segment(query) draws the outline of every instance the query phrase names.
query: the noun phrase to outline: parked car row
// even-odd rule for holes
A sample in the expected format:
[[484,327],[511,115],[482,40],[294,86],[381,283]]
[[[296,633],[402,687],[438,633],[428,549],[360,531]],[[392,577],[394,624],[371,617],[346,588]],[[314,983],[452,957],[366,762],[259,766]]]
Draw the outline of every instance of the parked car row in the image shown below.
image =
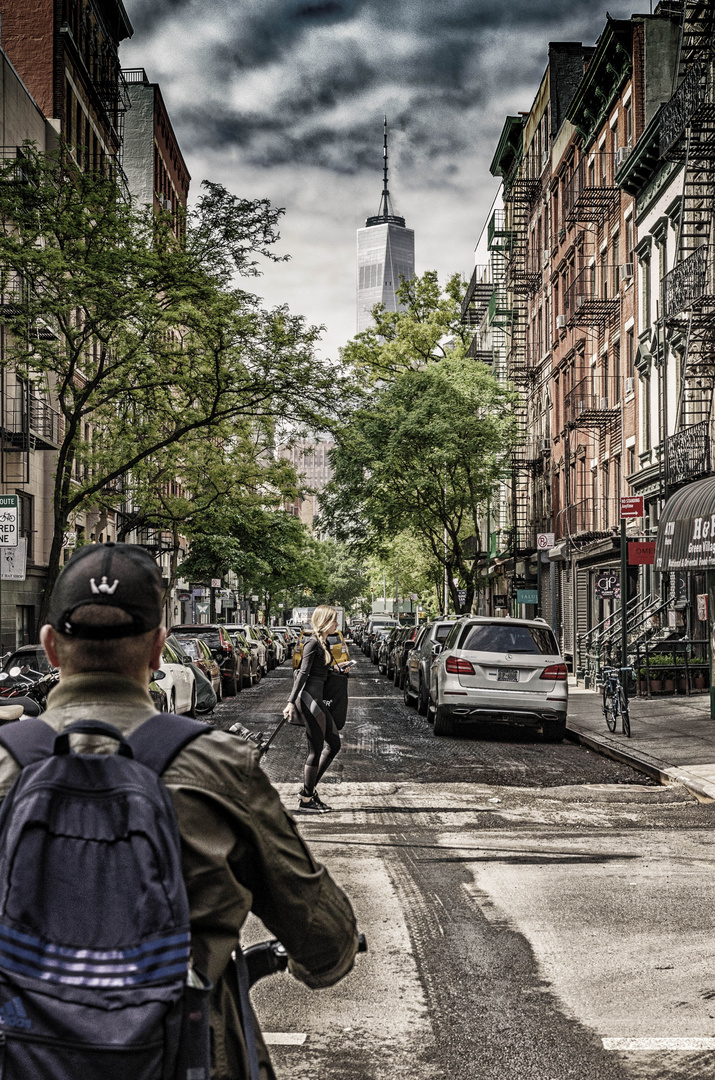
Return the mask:
[[451,735],[460,723],[491,722],[540,728],[546,742],[560,742],[565,735],[568,703],[568,672],[551,628],[544,620],[470,616],[441,618],[419,628],[378,626],[362,632],[361,644],[379,670],[403,690],[404,701],[430,720],[436,736]]
[[149,690],[159,710],[181,713],[191,716],[209,711],[226,696],[233,696],[244,688],[259,684],[263,676],[283,662],[290,653],[295,639],[289,628],[269,628],[258,625],[242,624],[180,624],[173,627],[164,647],[160,669],[154,676]]

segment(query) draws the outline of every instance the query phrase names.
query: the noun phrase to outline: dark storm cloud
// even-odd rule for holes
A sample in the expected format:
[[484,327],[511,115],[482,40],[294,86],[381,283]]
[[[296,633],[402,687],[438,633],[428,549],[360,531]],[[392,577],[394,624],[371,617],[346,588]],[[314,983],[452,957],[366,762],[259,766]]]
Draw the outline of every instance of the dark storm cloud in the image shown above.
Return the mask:
[[182,40],[181,72],[160,72],[162,83],[194,78],[196,93],[176,93],[171,115],[182,138],[195,152],[240,148],[243,162],[261,167],[290,164],[315,166],[343,174],[375,169],[380,137],[376,132],[382,110],[388,111],[403,166],[426,171],[426,179],[447,176],[454,167],[450,159],[472,146],[479,135],[492,139],[497,128],[495,101],[524,92],[516,107],[527,110],[546,61],[546,41],[569,34],[591,45],[603,26],[605,12],[591,0],[367,0],[126,0],[138,37],[158,42],[172,29]]

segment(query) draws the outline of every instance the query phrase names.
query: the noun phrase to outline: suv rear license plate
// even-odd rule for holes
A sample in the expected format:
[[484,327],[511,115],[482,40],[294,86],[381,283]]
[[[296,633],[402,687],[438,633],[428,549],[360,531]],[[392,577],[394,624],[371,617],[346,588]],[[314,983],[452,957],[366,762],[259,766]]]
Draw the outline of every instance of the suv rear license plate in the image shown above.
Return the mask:
[[518,669],[508,668],[498,669],[498,681],[518,682]]

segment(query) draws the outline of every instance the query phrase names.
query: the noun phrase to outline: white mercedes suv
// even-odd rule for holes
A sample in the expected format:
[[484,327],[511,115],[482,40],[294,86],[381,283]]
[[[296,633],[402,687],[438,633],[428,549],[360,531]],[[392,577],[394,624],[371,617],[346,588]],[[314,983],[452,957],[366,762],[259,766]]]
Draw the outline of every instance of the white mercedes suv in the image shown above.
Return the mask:
[[451,735],[458,722],[486,722],[515,724],[541,728],[545,741],[560,742],[565,735],[568,700],[568,673],[552,630],[544,619],[522,619],[469,616],[456,621],[443,645],[437,647],[430,674],[430,717],[434,722],[434,735]]

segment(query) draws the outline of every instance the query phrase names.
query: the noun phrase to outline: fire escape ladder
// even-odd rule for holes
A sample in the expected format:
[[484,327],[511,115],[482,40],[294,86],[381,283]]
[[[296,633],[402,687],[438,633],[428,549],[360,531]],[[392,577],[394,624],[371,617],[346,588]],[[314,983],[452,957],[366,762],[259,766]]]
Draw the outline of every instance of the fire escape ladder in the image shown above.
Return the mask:
[[713,81],[713,41],[715,0],[687,0],[684,13],[677,89],[662,111],[660,143],[662,156],[682,163],[683,176],[675,264],[662,282],[664,323],[671,340],[680,337],[684,342],[675,435],[668,437],[668,468],[670,484],[678,485],[711,472],[710,431],[715,384],[715,284],[712,223],[715,210],[715,87]]

